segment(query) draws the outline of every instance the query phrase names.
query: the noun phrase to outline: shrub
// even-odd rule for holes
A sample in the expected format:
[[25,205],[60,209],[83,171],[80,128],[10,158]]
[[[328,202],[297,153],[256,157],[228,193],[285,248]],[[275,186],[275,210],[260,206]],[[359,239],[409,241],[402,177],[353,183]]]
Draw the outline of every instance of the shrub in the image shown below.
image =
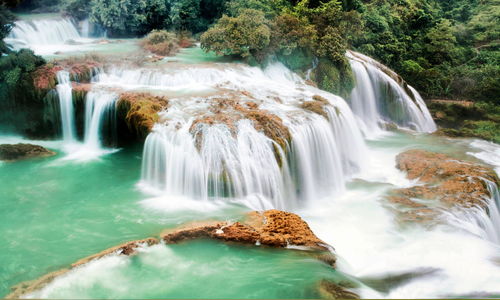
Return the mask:
[[258,60],[263,60],[265,49],[269,46],[271,35],[271,31],[265,18],[263,12],[251,9],[245,9],[236,17],[230,17],[225,15],[211,28],[201,36],[201,47],[207,51],[214,51],[220,55],[234,55],[246,58],[252,56]]
[[141,42],[141,46],[145,49],[155,54],[163,56],[170,56],[175,54],[179,49],[179,40],[175,34],[164,30],[152,30]]

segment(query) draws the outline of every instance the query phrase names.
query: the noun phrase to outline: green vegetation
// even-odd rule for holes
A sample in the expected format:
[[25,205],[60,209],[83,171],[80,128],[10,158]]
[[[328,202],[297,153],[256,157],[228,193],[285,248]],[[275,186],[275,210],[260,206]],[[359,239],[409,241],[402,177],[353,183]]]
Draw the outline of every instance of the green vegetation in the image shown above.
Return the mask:
[[158,55],[165,56],[174,55],[178,51],[179,47],[179,42],[175,34],[164,30],[152,30],[141,42],[141,46],[145,49],[153,53]]
[[437,100],[431,102],[429,106],[438,125],[442,127],[439,132],[449,136],[458,137],[476,137],[495,142],[500,144],[500,106],[486,102],[453,102]]
[[[94,22],[104,27],[112,37],[145,35],[153,30],[168,30],[172,32],[204,33],[200,37],[202,49],[226,56],[239,57],[253,64],[264,64],[272,59],[277,59],[293,70],[303,75],[314,66],[309,78],[321,88],[343,96],[348,96],[354,83],[349,65],[344,55],[346,49],[352,49],[373,57],[393,69],[426,98],[470,100],[479,103],[500,104],[500,0],[249,0],[25,0],[20,6],[20,10],[54,11],[55,7],[66,14],[81,19],[88,17]],[[167,55],[175,51],[175,37],[171,35],[161,43],[147,46],[150,51]],[[9,24],[11,16],[2,8],[0,23]],[[154,31],[146,40],[158,35],[160,31]],[[2,27],[2,34],[10,29],[8,25]],[[179,42],[191,44],[188,38]],[[0,50],[5,52],[5,45],[0,44]],[[12,0],[11,6],[15,6],[18,1]]]

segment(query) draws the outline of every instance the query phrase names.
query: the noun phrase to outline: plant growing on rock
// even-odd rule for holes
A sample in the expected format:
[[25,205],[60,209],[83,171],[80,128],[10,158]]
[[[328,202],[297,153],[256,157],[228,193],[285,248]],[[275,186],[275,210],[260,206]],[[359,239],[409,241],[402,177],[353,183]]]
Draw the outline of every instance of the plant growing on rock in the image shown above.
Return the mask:
[[173,55],[178,52],[179,48],[179,41],[177,37],[174,33],[163,30],[153,30],[140,42],[141,46],[145,49],[155,54],[162,56],[169,56]]

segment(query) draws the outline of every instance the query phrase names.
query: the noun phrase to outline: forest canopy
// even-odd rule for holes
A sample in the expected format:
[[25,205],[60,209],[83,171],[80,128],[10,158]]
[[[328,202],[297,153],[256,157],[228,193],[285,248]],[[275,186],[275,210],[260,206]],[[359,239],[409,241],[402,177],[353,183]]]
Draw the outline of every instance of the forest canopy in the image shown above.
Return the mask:
[[[271,57],[275,57],[297,72],[303,71],[311,67],[312,61],[316,60],[318,66],[313,78],[321,88],[344,94],[353,84],[349,69],[344,54],[346,49],[353,49],[375,58],[392,68],[420,91],[426,98],[447,98],[486,101],[497,103],[500,92],[500,57],[499,46],[500,24],[500,0],[333,0],[327,1],[309,0],[101,0],[24,0],[17,6],[16,11],[50,12],[59,11],[78,20],[87,18],[105,28],[111,37],[143,36],[153,30],[189,31],[196,35],[200,33],[202,47],[220,54],[243,57],[252,62],[262,63]],[[7,11],[2,9],[2,20],[9,20]],[[19,1],[12,0],[8,3],[11,7],[17,5]],[[3,36],[9,28],[4,26]]]

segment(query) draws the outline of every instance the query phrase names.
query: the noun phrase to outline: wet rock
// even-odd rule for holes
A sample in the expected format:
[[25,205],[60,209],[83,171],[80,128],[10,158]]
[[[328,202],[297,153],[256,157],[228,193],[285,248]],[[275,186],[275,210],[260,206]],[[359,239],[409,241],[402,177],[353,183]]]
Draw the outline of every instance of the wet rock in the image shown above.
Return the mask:
[[[221,222],[201,223],[191,224],[185,227],[165,232],[162,235],[162,239],[167,243],[176,243],[181,241],[199,238],[210,238],[234,242],[250,244],[259,244],[274,247],[303,246],[310,249],[321,250],[328,250],[328,245],[316,237],[305,221],[295,214],[277,210],[268,210],[263,212],[252,212],[247,215],[244,221],[232,223],[228,222]],[[328,261],[332,263],[330,256]]]
[[388,196],[388,201],[406,208],[398,212],[401,219],[407,221],[429,221],[436,218],[440,213],[440,209],[447,209],[455,207],[469,208],[474,207],[481,207],[487,210],[487,204],[485,200],[491,197],[486,180],[496,183],[500,182],[494,171],[490,168],[481,164],[454,159],[448,155],[421,150],[410,150],[397,155],[396,162],[397,168],[407,173],[409,179],[418,180],[422,185],[395,190]]
[[318,291],[322,299],[360,299],[359,295],[349,290],[345,287],[341,286],[341,285],[329,280],[321,280],[318,285]]
[[18,143],[20,144],[4,144],[0,145],[0,160],[7,161],[13,161],[32,158],[41,157],[47,157],[55,155],[56,153],[43,147],[38,145],[28,144]]
[[246,119],[251,120],[253,125],[257,131],[264,133],[267,137],[274,141],[281,149],[274,148],[275,155],[278,162],[281,166],[282,155],[283,151],[286,151],[288,143],[291,141],[291,134],[288,128],[284,124],[281,118],[266,110],[260,109],[258,104],[248,92],[244,91],[237,95],[229,95],[229,97],[216,97],[210,99],[211,105],[209,109],[209,113],[205,114],[194,121],[189,131],[195,136],[197,148],[200,149],[203,137],[199,130],[203,124],[209,125],[220,124],[225,124],[236,137],[237,123],[239,120]]
[[305,101],[301,104],[301,108],[305,109],[320,115],[327,119],[329,119],[328,115],[324,108],[325,105],[329,105],[329,101],[323,97],[322,97],[318,95],[314,95],[313,97],[313,101]]

